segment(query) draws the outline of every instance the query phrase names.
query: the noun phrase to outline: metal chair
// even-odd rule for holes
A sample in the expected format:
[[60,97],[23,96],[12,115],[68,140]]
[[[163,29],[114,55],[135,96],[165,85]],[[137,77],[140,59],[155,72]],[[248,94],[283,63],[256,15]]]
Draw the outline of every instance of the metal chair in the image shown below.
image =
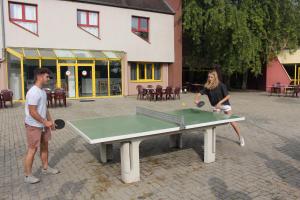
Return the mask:
[[170,99],[174,99],[174,95],[173,90],[171,86],[168,86],[165,90],[165,98],[166,100]]
[[66,106],[66,94],[65,90],[61,89],[62,88],[57,88],[56,90],[55,88],[54,94],[54,98],[55,108],[57,105],[57,101],[59,104],[60,107],[61,105],[61,101],[63,101],[65,108]]
[[178,87],[175,87],[174,92],[174,100],[175,100],[177,96],[179,100],[180,98],[180,89],[182,88]]
[[10,101],[11,105],[12,108],[13,106],[13,92],[10,90],[4,89],[6,90],[2,90],[1,93],[2,103],[5,108],[6,106],[6,101]]

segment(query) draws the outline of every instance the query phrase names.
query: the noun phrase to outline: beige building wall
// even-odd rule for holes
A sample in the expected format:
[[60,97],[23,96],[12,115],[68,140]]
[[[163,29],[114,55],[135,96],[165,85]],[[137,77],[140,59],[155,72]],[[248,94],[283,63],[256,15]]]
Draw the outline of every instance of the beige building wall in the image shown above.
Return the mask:
[[[136,10],[113,7],[91,4],[56,0],[26,0],[26,3],[38,4],[38,23],[39,36],[32,34],[9,22],[8,5],[8,1],[4,1],[7,42],[7,47],[28,47],[51,48],[78,49],[103,50],[120,50],[126,52],[128,61],[166,62],[170,63],[174,62],[174,16],[172,15]],[[100,39],[93,36],[77,27],[77,9],[99,11],[100,15]],[[131,32],[131,15],[141,16],[150,18],[149,27],[150,25],[150,41],[147,42]],[[23,0],[13,0],[15,1],[24,2]]]
[[158,85],[164,86],[162,87],[165,88],[168,86],[168,64],[163,64],[162,67],[162,81],[152,82],[134,82],[130,81],[130,64],[128,64],[127,71],[127,75],[126,79],[128,80],[128,92],[127,90],[128,95],[136,95],[137,93],[136,85],[142,85],[143,87],[147,87],[147,85],[151,85],[155,88]]
[[4,48],[3,50],[4,47],[3,46],[3,33],[2,22],[1,18],[2,20],[2,4],[3,6],[2,2],[4,1],[0,1],[0,61],[2,60],[4,56],[3,57],[4,53],[3,55]]
[[2,63],[0,63],[0,90],[5,89],[7,89],[6,70],[6,63],[4,62]]
[[299,48],[296,52],[292,53],[291,53],[287,50],[282,51],[278,56],[278,58],[280,62],[280,63],[285,64],[295,64],[300,63],[300,50]]

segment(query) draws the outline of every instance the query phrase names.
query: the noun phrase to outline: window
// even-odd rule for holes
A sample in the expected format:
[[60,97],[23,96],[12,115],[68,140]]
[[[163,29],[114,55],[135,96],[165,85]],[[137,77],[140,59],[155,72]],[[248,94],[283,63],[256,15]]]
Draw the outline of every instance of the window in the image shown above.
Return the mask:
[[134,33],[145,40],[149,41],[149,18],[142,17],[138,17],[134,16],[132,18],[132,32]]
[[131,76],[131,80],[137,80],[137,63],[132,63],[131,66],[131,74],[130,72]]
[[160,81],[161,79],[161,64],[157,63],[131,63],[131,67],[130,76],[132,81]]
[[154,79],[157,80],[161,80],[161,65],[157,63],[155,64],[154,65]]
[[9,18],[11,22],[19,26],[32,33],[37,35],[38,33],[37,6],[38,5],[20,3],[10,2],[9,3]]
[[99,37],[99,12],[91,11],[77,10],[77,23],[78,27],[79,27],[89,33],[96,37]]

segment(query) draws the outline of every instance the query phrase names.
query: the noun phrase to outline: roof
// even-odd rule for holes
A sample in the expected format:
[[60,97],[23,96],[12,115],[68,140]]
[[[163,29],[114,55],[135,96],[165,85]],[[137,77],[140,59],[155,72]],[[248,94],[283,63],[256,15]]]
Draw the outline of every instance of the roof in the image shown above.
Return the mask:
[[69,1],[94,4],[109,6],[118,7],[123,8],[140,10],[168,14],[175,14],[175,13],[169,5],[163,0],[63,0],[65,1]]
[[19,58],[32,59],[66,59],[71,60],[69,59],[76,60],[76,59],[83,60],[121,60],[125,53],[124,52],[116,51],[106,51],[86,50],[64,49],[60,49],[38,48],[31,48],[13,47],[9,47],[11,48],[7,48],[7,51],[12,54]]

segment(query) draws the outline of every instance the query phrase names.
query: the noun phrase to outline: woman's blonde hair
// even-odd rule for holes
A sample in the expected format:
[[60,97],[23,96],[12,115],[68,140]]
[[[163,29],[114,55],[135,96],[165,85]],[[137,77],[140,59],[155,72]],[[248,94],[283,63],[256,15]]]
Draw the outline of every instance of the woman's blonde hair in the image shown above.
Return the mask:
[[219,85],[220,81],[219,80],[218,75],[216,71],[217,70],[213,70],[209,72],[208,75],[212,75],[213,76],[213,80],[211,82],[208,78],[207,81],[204,86],[206,89],[211,90],[215,88]]

